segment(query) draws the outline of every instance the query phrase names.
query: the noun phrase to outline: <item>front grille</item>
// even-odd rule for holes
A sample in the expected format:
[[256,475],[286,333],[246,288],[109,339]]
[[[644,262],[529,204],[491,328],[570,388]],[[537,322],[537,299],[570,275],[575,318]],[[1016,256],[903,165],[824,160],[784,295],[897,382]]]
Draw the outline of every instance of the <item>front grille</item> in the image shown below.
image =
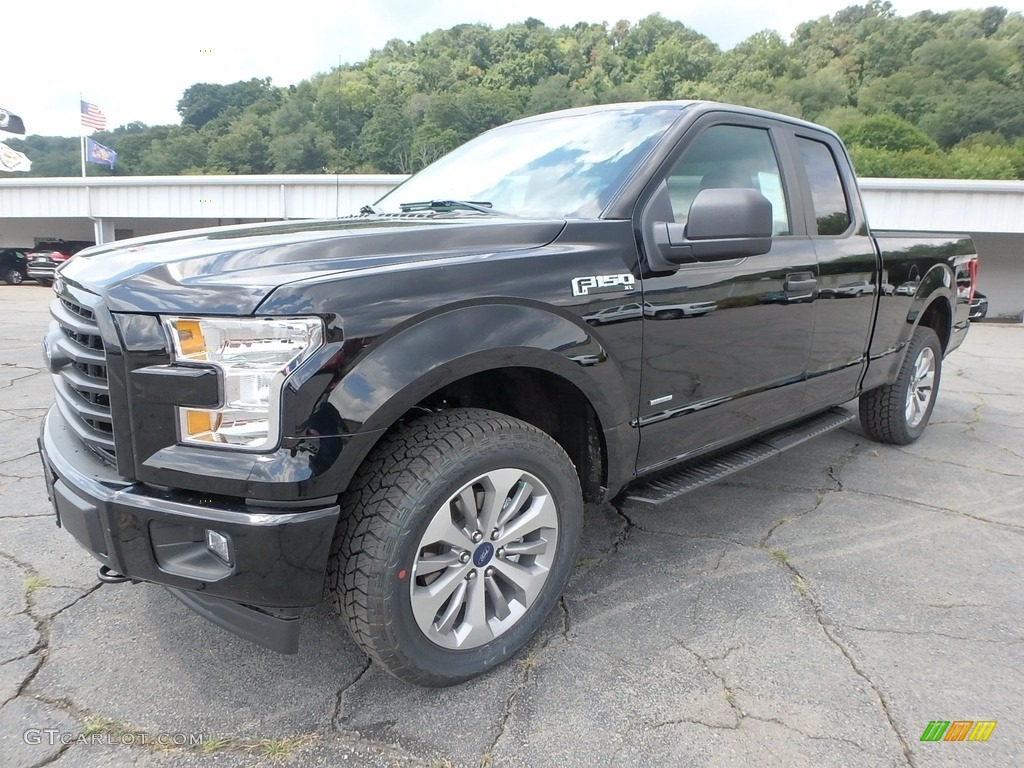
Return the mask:
[[107,461],[115,463],[115,455],[105,351],[93,309],[78,302],[68,296],[59,296],[51,306],[51,314],[62,332],[53,342],[57,347],[50,354],[69,361],[58,370],[54,378],[57,405],[65,419],[83,442]]

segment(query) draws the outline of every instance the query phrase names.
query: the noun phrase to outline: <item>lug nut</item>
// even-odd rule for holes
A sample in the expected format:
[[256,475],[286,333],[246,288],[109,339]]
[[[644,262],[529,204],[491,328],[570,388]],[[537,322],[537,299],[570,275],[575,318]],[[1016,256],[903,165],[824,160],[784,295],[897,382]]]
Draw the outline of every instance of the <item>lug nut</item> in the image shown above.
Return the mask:
[[493,567],[488,567],[485,571],[485,576],[490,577],[494,576],[495,570]]
[[463,552],[460,556],[460,561],[463,565],[464,564],[468,563],[470,559],[470,554],[467,552]]
[[504,558],[505,554],[505,549],[506,548],[502,547],[496,551],[496,556],[500,558]]
[[490,536],[491,540],[497,540],[499,537],[499,531],[496,527],[492,532]]
[[475,531],[471,537],[473,542],[476,543],[481,541],[484,535],[479,531]]
[[468,581],[472,581],[476,579],[477,575],[477,574],[476,570],[471,570],[467,575],[466,577]]

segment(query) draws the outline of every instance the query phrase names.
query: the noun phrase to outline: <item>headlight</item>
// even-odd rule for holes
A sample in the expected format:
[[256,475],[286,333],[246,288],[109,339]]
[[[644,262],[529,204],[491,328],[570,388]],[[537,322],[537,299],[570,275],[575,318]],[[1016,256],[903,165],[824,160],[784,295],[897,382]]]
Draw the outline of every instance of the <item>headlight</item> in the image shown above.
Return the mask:
[[280,397],[285,378],[323,343],[323,322],[318,318],[264,318],[250,319],[207,317],[164,317],[163,321],[173,341],[175,362],[195,362],[219,368],[224,396],[222,407],[217,409],[176,408],[181,442],[257,450],[271,447],[278,442],[280,430]]

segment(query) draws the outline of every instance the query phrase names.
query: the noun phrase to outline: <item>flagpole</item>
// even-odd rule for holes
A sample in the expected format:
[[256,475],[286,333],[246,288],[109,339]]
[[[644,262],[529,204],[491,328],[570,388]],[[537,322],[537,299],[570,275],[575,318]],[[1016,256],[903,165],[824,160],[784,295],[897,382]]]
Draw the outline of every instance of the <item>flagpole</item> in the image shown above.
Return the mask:
[[80,91],[80,127],[81,161],[81,174],[84,179],[86,176],[86,157],[85,134],[85,126],[81,122],[81,106],[83,99],[82,93]]

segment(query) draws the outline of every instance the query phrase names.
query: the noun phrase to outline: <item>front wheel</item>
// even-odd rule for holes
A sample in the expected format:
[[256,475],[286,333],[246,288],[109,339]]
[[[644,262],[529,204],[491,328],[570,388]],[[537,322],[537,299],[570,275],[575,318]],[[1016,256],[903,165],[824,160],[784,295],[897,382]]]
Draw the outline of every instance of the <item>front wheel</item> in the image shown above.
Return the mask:
[[18,285],[22,283],[24,279],[22,273],[17,269],[11,266],[3,275],[3,282],[9,285]]
[[371,453],[343,501],[342,520],[333,545],[328,581],[333,600],[355,639],[376,662],[396,677],[427,686],[452,685],[474,677],[508,660],[535,634],[560,597],[574,562],[582,521],[582,495],[574,466],[559,445],[544,433],[522,421],[481,409],[455,409],[432,414],[400,426]]
[[930,327],[918,327],[914,332],[898,376],[894,382],[863,393],[859,400],[859,413],[862,426],[871,438],[881,442],[903,445],[913,442],[923,433],[934,407],[941,376],[942,350],[937,335]]

